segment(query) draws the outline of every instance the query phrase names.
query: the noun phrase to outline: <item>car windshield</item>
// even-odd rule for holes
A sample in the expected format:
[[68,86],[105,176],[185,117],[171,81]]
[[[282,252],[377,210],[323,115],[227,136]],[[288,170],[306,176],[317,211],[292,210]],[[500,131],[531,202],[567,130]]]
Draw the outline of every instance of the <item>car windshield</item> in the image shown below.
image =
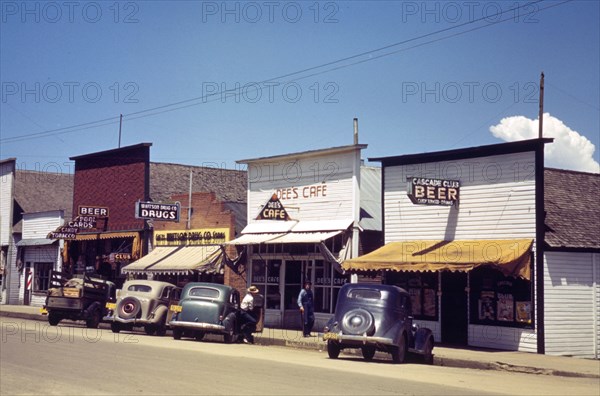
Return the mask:
[[355,299],[377,300],[381,299],[381,295],[380,291],[376,290],[368,289],[351,289],[348,294],[348,298]]
[[189,296],[194,297],[199,297],[215,299],[219,297],[219,290],[211,288],[201,287],[193,287],[189,292]]
[[127,289],[128,291],[139,292],[149,293],[152,289],[151,286],[145,285],[133,284],[135,285],[130,285]]

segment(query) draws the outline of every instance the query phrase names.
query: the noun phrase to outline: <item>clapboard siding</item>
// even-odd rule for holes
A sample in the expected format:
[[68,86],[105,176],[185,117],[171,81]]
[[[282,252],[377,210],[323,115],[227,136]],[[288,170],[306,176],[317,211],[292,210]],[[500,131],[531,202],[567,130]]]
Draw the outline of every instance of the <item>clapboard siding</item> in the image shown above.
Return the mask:
[[594,325],[594,330],[596,339],[595,344],[595,358],[600,358],[600,254],[595,253],[597,254],[593,254],[592,260],[594,276],[594,289],[595,297],[594,312],[596,312],[595,316]]
[[595,282],[594,253],[550,252],[546,252],[544,259],[544,280],[545,296],[544,301],[546,345],[546,354],[553,355],[565,355],[586,358],[598,357],[597,349],[598,335],[597,321],[599,316],[598,305],[594,303],[594,299],[597,295],[597,283]]
[[493,348],[505,350],[511,350],[525,352],[537,352],[537,338],[534,330],[494,326],[469,325],[469,345],[479,347]]
[[12,220],[13,204],[14,176],[14,161],[8,161],[6,162],[0,163],[0,245],[5,246],[9,245],[9,241],[12,231],[11,224]]
[[[535,238],[535,193],[534,152],[527,152],[466,160],[441,162],[428,166],[391,166],[385,168],[384,205],[384,218],[386,234],[386,242],[419,239],[483,239],[506,238]],[[457,180],[461,181],[459,209],[454,207],[423,205],[414,205],[407,196],[407,177],[421,177]]]
[[32,239],[45,238],[47,234],[63,224],[63,212],[59,210],[55,211],[51,211],[34,213],[25,213],[23,216],[23,239]]
[[[356,152],[352,151],[347,153],[330,154],[325,157],[292,158],[288,161],[276,163],[266,161],[262,163],[250,163],[248,167],[249,182],[248,205],[248,216],[249,222],[256,218],[260,210],[274,193],[278,193],[282,190],[295,189],[291,197],[279,194],[280,201],[290,216],[295,220],[331,220],[345,218],[354,218],[354,190],[355,184],[353,178]],[[311,186],[326,186],[326,194],[315,197],[303,197],[304,188]]]

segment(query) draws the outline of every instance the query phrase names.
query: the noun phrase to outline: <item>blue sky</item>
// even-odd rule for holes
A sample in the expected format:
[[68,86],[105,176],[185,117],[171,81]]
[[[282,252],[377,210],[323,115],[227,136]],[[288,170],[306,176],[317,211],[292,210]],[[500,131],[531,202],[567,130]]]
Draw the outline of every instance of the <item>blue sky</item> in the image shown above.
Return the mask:
[[151,161],[237,168],[236,160],[352,144],[353,117],[358,117],[360,142],[368,144],[363,157],[392,156],[483,145],[536,137],[540,72],[545,72],[545,135],[556,137],[555,147],[547,154],[547,166],[598,172],[600,136],[600,2],[594,1],[427,1],[261,1],[255,2],[189,1],[27,2],[2,0],[0,11],[0,79],[3,85],[0,106],[0,159],[16,157],[20,169],[71,171],[69,157],[116,148],[119,144],[119,114],[124,114],[120,146],[151,142]]

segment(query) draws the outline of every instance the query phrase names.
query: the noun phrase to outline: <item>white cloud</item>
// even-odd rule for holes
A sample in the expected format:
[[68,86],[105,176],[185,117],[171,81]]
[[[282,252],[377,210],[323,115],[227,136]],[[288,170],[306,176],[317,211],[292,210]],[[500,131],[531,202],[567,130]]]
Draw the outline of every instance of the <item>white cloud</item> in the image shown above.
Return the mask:
[[[561,120],[552,116],[548,113],[544,113],[543,126],[543,136],[554,138],[554,142],[545,146],[545,166],[563,169],[568,169],[596,173],[600,173],[600,164],[593,157],[595,145],[584,136],[566,126]],[[538,119],[532,120],[522,116],[504,117],[498,125],[491,126],[490,130],[494,136],[506,141],[515,141],[538,138]]]

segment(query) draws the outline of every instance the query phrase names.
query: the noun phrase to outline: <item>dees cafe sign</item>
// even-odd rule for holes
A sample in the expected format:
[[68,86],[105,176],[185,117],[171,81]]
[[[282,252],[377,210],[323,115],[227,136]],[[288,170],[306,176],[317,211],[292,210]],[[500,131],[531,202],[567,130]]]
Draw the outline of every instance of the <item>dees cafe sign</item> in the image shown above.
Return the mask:
[[433,179],[429,178],[409,177],[408,184],[407,195],[413,204],[433,205],[454,206],[458,206],[460,189],[460,181],[455,180]]
[[258,216],[257,216],[256,220],[283,220],[281,221],[291,220],[288,214],[279,199],[277,194],[273,194],[267,203],[263,207],[260,211]]

